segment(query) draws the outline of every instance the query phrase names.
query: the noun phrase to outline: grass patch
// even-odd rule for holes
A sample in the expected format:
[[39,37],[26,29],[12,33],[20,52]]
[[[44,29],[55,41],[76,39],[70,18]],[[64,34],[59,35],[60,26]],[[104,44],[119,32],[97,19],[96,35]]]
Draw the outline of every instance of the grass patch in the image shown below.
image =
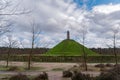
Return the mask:
[[65,69],[61,68],[53,68],[52,71],[63,71]]
[[0,66],[0,71],[7,71],[9,68],[10,67]]
[[11,66],[7,67],[5,66],[0,66],[0,71],[24,71],[25,70],[24,67]]
[[[19,66],[21,67],[15,66],[11,66],[7,67],[3,66],[0,66],[0,71],[17,71],[20,72],[29,70],[25,67]],[[32,68],[28,71],[33,71],[46,69],[43,67],[30,67]]]
[[12,66],[10,67],[9,67],[8,71],[24,71],[24,67]]
[[[28,71],[32,71],[41,70],[46,69],[43,67],[30,67],[32,68]],[[28,68],[25,68],[25,70],[28,70]]]

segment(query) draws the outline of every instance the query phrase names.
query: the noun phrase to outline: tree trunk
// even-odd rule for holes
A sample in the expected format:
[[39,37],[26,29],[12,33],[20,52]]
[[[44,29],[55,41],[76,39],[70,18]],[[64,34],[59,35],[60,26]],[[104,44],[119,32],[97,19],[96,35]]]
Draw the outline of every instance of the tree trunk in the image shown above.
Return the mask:
[[83,53],[84,63],[85,71],[87,71],[88,70],[87,65],[87,56],[85,50],[84,44],[85,40],[85,35],[83,31]]
[[31,59],[33,54],[34,44],[35,37],[35,33],[34,29],[35,30],[33,25],[32,34],[32,42],[31,51],[28,57],[28,70],[30,70],[31,66]]
[[115,60],[115,64],[118,65],[117,57],[116,48],[116,34],[114,32],[114,38],[113,42],[114,46],[114,50]]
[[6,66],[7,67],[9,67],[9,62],[10,52],[11,48],[9,48],[7,55]]
[[28,70],[30,70],[31,66],[31,52],[28,56]]

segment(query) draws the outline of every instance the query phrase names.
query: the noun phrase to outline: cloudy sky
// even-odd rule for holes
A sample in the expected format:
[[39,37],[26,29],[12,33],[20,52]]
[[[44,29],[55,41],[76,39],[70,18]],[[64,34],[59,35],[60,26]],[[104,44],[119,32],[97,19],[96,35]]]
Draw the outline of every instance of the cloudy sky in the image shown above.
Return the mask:
[[73,39],[81,43],[82,45],[83,32],[85,32],[85,46],[90,47],[88,48],[97,47],[108,47],[108,46],[112,47],[113,42],[113,38],[114,32],[116,35],[116,43],[119,48],[120,46],[120,29],[119,31],[120,25],[120,0],[1,0],[4,2],[0,2],[0,5],[6,2],[3,1],[10,1],[10,7],[1,11],[0,12],[1,13],[9,13],[13,10],[18,13],[23,10],[30,10],[29,14],[18,15],[6,16],[0,16],[0,18],[5,19],[8,21],[5,23],[12,23],[12,26],[10,26],[10,30],[12,31],[0,36],[1,41],[0,44],[1,46],[5,46],[5,43],[8,43],[8,37],[11,36],[13,40],[17,41],[20,46],[18,47],[31,47],[31,42],[32,34],[31,32],[32,28],[32,24],[34,23],[37,29],[36,33],[39,29],[40,33],[39,37],[37,40],[37,47],[52,47],[54,46],[63,40],[66,39],[66,31],[69,30],[71,35],[70,34],[71,39]]

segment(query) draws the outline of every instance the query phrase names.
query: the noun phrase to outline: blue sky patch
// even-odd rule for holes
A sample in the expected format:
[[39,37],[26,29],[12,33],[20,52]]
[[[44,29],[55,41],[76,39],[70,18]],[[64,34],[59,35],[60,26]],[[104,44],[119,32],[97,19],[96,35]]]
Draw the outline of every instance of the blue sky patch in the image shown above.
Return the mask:
[[87,7],[87,9],[92,9],[93,6],[107,4],[111,4],[109,3],[115,4],[119,4],[120,2],[120,0],[74,0],[74,2],[78,4],[78,7],[80,7],[84,5],[84,3]]

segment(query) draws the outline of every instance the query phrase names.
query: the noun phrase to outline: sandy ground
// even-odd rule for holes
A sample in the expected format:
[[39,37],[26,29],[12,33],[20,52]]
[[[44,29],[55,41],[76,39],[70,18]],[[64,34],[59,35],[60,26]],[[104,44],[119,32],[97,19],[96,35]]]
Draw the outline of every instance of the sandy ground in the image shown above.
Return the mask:
[[[45,68],[41,70],[45,71],[49,71],[56,68],[60,68],[64,69],[64,70],[69,68],[73,66],[74,65],[79,65],[76,63],[44,63],[36,62],[32,62],[31,66],[34,67],[41,67]],[[27,62],[9,62],[9,66],[20,66],[27,67]],[[5,66],[6,64],[6,62],[4,61],[0,61],[0,65]]]
[[[34,76],[32,75],[36,76],[42,72],[42,71],[46,71],[47,72],[49,76],[49,80],[62,80],[62,71],[53,71],[53,69],[60,68],[64,70],[66,70],[74,66],[75,65],[80,65],[77,63],[44,63],[36,62],[32,62],[32,67],[43,67],[43,69],[36,71],[28,71],[20,72],[27,75],[31,75]],[[25,62],[11,62],[10,61],[9,66],[19,66],[26,67],[27,65],[27,63]],[[88,72],[83,71],[82,73],[86,74],[90,74],[92,76],[97,76],[101,73],[100,72],[86,71]],[[7,72],[9,71],[6,72],[0,71],[0,74],[4,75],[2,74],[9,75],[14,75],[20,73],[18,72],[9,72],[11,71]],[[0,61],[0,65],[1,65],[5,66],[6,64],[6,62],[4,61]],[[96,64],[87,64],[90,65],[94,66]]]

